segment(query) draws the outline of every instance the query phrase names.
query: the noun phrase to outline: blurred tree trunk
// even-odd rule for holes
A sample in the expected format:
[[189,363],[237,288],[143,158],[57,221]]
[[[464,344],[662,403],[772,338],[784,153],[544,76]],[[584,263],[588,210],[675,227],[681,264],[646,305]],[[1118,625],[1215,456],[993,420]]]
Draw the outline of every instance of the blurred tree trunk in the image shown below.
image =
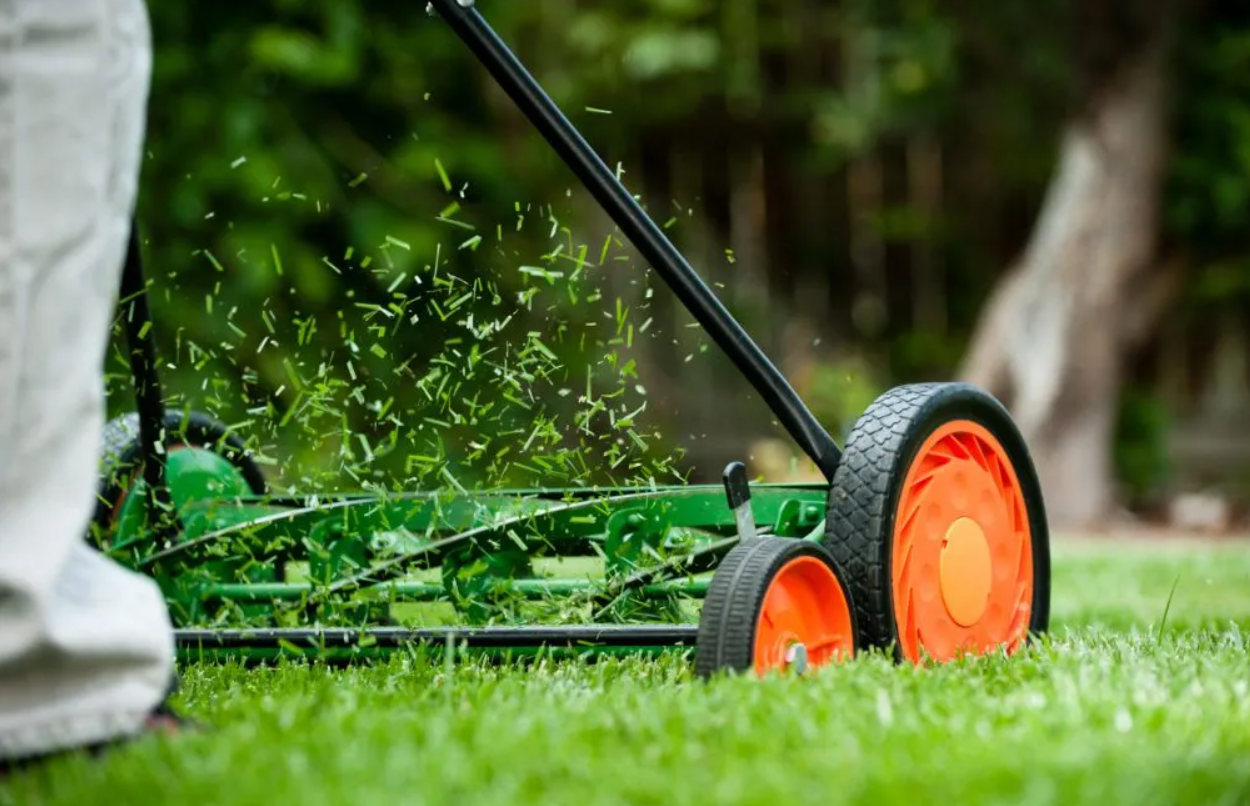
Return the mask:
[[[987,388],[1011,409],[1029,445],[1040,474],[1051,524],[1060,528],[1095,528],[1116,513],[1113,441],[1125,363],[1135,344],[1153,327],[1169,295],[1171,274],[1158,259],[1159,208],[1167,141],[1168,32],[1172,15],[1162,14],[1127,37],[1124,25],[1103,34],[1117,39],[1110,55],[1104,38],[1100,75],[1090,76],[1089,92],[1063,128],[1057,163],[1030,240],[987,303],[962,370],[963,379]],[[1104,18],[1119,13],[1103,9]]]

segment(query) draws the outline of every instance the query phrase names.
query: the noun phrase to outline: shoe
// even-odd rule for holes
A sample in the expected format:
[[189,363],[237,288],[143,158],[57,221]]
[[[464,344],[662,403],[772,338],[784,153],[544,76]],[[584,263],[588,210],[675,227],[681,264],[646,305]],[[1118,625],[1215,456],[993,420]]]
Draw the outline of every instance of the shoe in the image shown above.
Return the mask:
[[12,773],[22,772],[57,758],[66,757],[82,752],[92,758],[100,758],[109,750],[155,735],[170,737],[189,732],[199,732],[205,729],[204,725],[181,714],[172,706],[171,701],[178,690],[178,679],[175,677],[161,702],[150,713],[136,733],[110,740],[67,749],[13,759],[0,759],[0,781]]

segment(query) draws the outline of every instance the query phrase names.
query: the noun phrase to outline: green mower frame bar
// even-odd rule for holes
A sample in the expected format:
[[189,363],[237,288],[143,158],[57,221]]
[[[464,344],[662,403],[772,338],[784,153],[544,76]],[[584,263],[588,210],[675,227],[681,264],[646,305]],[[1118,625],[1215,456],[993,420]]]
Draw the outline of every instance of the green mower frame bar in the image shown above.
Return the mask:
[[[103,491],[93,533],[109,554],[158,580],[170,606],[183,659],[310,657],[336,662],[372,658],[403,647],[453,648],[506,656],[694,650],[700,676],[726,671],[804,670],[881,647],[904,661],[1018,647],[1049,626],[1049,539],[1040,488],[1025,445],[1004,407],[984,392],[959,383],[898,387],[875,401],[841,449],[792,387],[475,8],[475,0],[429,0],[428,11],[444,19],[734,364],[827,483],[750,485],[740,462],[727,466],[722,485],[665,486],[642,489],[547,489],[340,495],[313,502],[272,497],[240,442],[210,417],[164,409],[136,227],[127,252],[121,292],[138,412],[110,424],[106,437]],[[535,562],[579,557],[603,566],[599,580],[582,574],[540,575]],[[588,622],[543,627],[526,622],[543,603]],[[464,624],[432,625],[422,606],[447,604]],[[684,606],[703,598],[696,626]]]

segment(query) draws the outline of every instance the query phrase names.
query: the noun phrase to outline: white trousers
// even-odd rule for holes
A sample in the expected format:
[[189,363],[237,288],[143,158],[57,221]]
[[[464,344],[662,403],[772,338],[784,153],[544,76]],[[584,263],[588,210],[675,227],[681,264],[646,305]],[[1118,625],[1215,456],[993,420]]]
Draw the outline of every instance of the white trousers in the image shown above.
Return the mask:
[[0,611],[0,759],[55,751],[135,733],[167,689],[173,670],[172,632],[165,604],[156,586],[88,549],[84,541],[96,493],[104,402],[101,376],[139,174],[151,68],[150,29],[144,0],[0,0]]

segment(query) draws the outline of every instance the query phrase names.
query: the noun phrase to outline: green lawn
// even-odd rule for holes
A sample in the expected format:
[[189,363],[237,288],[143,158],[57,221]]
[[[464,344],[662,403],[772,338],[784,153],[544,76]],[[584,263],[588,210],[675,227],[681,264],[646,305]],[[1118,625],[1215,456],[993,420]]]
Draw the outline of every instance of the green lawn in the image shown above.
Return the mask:
[[[442,666],[412,668],[401,658],[386,666],[336,671],[291,666],[273,671],[203,666],[185,670],[186,709],[217,727],[206,736],[137,745],[97,763],[73,760],[0,786],[0,804],[181,804],[352,804],[607,806],[611,804],[794,804],[1051,803],[1055,804],[1250,803],[1250,662],[1244,630],[1250,627],[1250,544],[1114,544],[1102,542],[1055,548],[1052,639],[1022,655],[917,671],[870,657],[807,680],[724,680],[708,686],[693,681],[681,660],[554,664],[526,672],[475,665],[459,666],[449,680]],[[1175,584],[1166,628],[1158,629]]]

